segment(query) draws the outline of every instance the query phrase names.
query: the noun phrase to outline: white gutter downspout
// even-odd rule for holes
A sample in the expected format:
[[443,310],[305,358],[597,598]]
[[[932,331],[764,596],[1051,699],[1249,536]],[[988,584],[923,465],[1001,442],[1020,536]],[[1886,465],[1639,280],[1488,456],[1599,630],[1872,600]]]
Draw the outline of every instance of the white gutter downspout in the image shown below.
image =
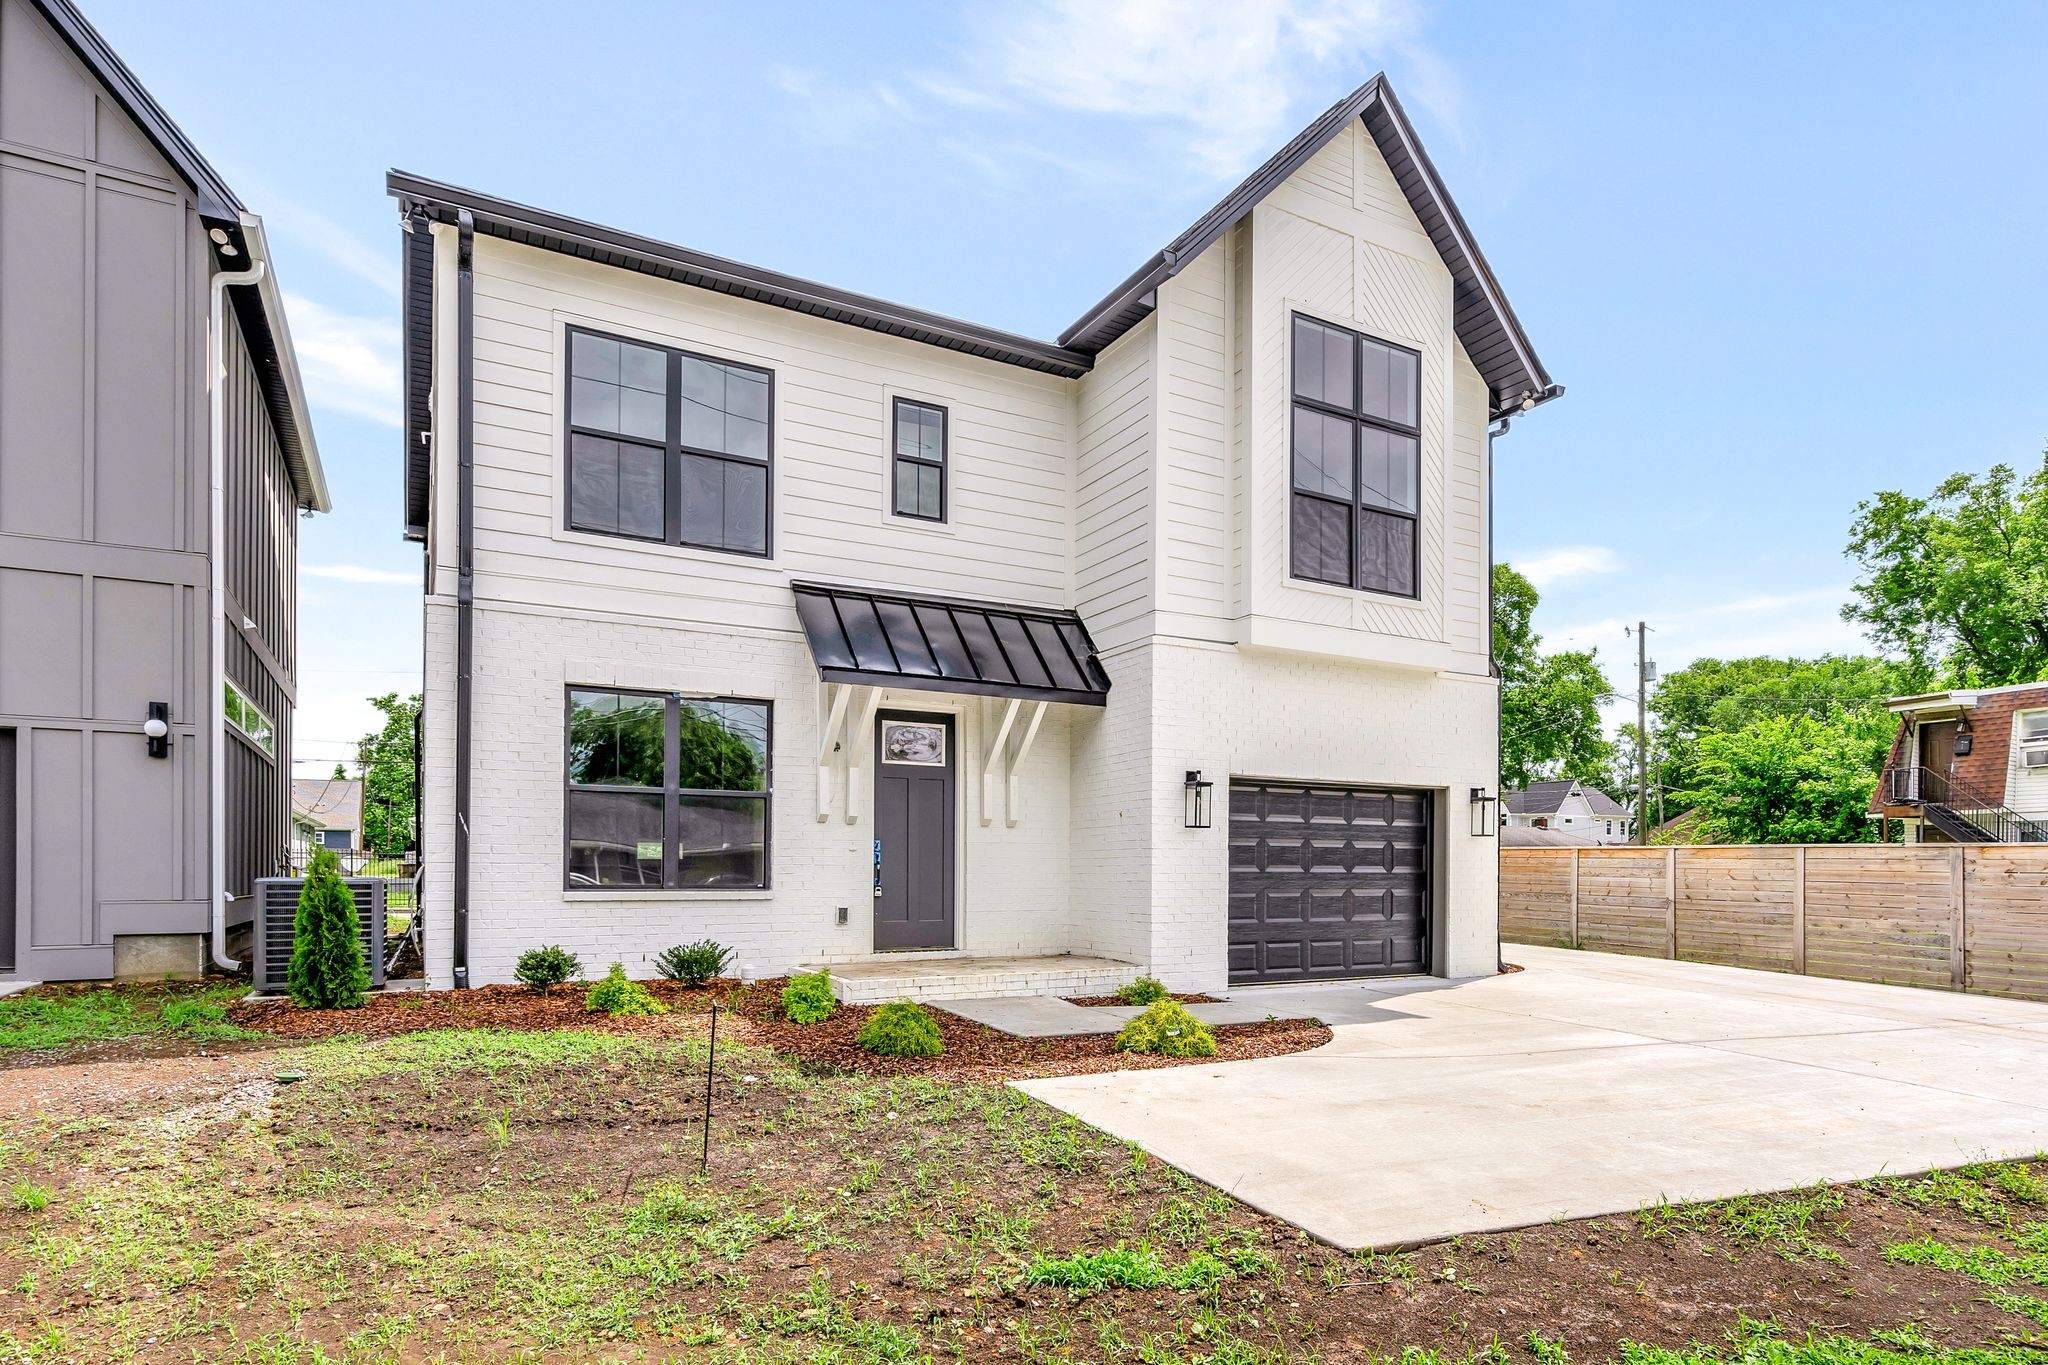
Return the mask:
[[209,698],[197,709],[201,716],[213,716],[208,735],[209,849],[209,886],[212,961],[222,972],[239,972],[243,963],[227,954],[226,829],[226,741],[224,724],[219,714],[225,676],[225,483],[226,443],[224,311],[225,290],[232,286],[255,285],[265,277],[268,263],[257,259],[247,271],[214,273],[211,278],[207,365],[209,400]]

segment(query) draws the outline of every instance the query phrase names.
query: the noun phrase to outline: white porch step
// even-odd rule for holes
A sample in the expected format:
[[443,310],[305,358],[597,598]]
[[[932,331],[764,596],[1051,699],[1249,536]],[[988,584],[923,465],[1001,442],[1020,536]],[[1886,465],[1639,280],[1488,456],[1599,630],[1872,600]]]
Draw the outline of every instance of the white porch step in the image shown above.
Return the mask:
[[1029,996],[1068,996],[1108,994],[1140,973],[1140,969],[1131,964],[1100,957],[1066,954],[1046,956],[895,958],[885,955],[848,962],[820,964],[803,968],[806,972],[829,968],[836,998],[848,1004],[873,1004],[905,999],[923,1002]]

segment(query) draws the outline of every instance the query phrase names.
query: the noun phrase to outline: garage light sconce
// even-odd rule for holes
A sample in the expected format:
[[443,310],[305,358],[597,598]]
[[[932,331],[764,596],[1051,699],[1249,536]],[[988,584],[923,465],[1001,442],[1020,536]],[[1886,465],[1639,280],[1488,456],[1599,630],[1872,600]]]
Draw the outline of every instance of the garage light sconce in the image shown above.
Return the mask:
[[1474,787],[1469,790],[1472,819],[1471,834],[1476,837],[1494,837],[1497,825],[1494,810],[1498,799],[1487,792],[1484,787]]
[[1187,829],[1209,829],[1212,823],[1211,808],[1213,783],[1202,779],[1200,770],[1186,770],[1184,792],[1184,824]]
[[148,702],[143,732],[146,738],[148,756],[153,759],[163,759],[168,757],[170,745],[169,702]]

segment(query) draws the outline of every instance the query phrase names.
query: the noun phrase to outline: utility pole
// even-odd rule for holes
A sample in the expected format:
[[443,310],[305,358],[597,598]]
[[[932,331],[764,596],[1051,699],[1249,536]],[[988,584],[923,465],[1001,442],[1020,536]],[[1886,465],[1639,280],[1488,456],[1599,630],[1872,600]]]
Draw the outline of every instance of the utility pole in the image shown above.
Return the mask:
[[1647,838],[1650,827],[1649,814],[1647,709],[1647,689],[1653,674],[1653,666],[1647,656],[1647,624],[1639,621],[1634,631],[1638,645],[1638,705],[1637,754],[1638,784],[1636,798],[1638,830],[1636,844],[1647,847]]

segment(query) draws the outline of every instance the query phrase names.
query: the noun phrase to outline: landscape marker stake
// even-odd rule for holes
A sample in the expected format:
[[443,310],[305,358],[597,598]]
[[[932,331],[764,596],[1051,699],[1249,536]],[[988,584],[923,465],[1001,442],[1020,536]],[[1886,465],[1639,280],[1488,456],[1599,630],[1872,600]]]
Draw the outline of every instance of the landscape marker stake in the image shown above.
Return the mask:
[[707,1172],[711,1118],[712,1090],[714,1073],[718,1006],[714,1000],[711,1010],[711,1022],[709,1048],[707,1055],[707,1071],[703,1121],[702,1152],[700,1159],[700,1173]]

